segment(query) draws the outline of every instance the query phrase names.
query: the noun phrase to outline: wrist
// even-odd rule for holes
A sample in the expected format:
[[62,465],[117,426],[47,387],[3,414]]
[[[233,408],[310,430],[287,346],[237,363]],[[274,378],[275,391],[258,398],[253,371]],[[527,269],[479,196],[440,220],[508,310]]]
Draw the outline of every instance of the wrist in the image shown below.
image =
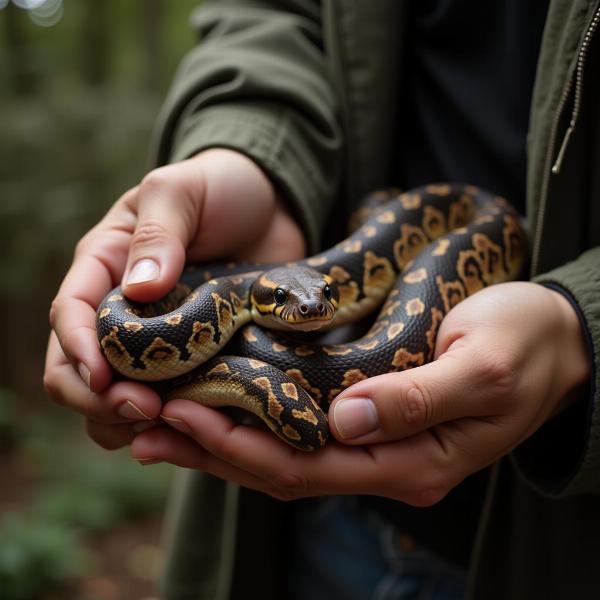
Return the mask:
[[584,324],[574,301],[566,296],[567,292],[563,292],[552,287],[546,287],[555,304],[560,324],[559,353],[557,357],[557,369],[562,375],[560,380],[559,399],[552,415],[556,415],[570,406],[584,395],[591,375],[591,362],[584,328]]

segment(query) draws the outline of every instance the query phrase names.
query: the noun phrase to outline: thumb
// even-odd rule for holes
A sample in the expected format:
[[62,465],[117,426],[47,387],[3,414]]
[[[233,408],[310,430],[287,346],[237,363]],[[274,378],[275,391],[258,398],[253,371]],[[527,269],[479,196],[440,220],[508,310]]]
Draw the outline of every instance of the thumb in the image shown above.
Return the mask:
[[122,282],[124,294],[133,300],[145,302],[162,297],[173,287],[180,276],[186,260],[186,249],[199,223],[204,197],[202,179],[198,177],[192,193],[190,186],[183,185],[176,165],[151,172],[139,186],[137,202],[137,221],[130,244],[128,258]]
[[407,371],[382,375],[367,379],[348,388],[335,399],[329,410],[331,432],[339,441],[349,444],[377,443],[402,439],[430,428],[441,423],[461,418],[489,417],[498,414],[502,409],[499,401],[507,392],[511,379],[501,361],[495,361],[494,355],[484,356],[466,343],[452,347],[433,362]]

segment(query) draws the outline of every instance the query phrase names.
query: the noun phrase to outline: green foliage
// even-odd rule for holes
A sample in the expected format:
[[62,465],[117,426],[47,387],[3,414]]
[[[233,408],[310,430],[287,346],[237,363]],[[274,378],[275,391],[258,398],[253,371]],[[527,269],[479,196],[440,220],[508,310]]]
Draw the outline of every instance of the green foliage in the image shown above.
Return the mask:
[[74,531],[38,518],[26,517],[22,515],[7,515],[0,523],[0,587],[2,600],[29,600],[38,598],[42,591],[46,591],[59,586],[67,579],[83,575],[90,566],[90,559],[81,546]]

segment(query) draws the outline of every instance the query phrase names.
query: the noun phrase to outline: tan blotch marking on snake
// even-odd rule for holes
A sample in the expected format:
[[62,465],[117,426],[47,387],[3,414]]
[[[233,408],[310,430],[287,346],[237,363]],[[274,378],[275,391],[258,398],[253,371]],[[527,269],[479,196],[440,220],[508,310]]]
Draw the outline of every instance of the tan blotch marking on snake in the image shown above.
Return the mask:
[[438,209],[432,206],[425,206],[424,210],[422,223],[424,231],[430,239],[435,239],[446,233],[446,221],[444,213]]
[[408,273],[403,277],[403,281],[408,284],[414,284],[419,283],[427,279],[427,270],[424,268],[420,268]]
[[310,356],[310,355],[314,354],[315,350],[311,347],[307,345],[302,345],[295,348],[294,351],[297,356],[302,357]]
[[141,311],[139,309],[135,308],[128,307],[123,311],[127,314],[131,316],[138,317],[142,316],[141,315]]
[[131,365],[134,359],[128,352],[125,347],[118,338],[118,327],[113,326],[110,333],[101,340],[101,345],[106,356],[111,363],[122,367]]
[[310,266],[312,267],[316,267],[321,266],[328,262],[328,258],[326,256],[322,255],[323,256],[319,256],[307,259],[306,263]]
[[144,329],[144,325],[139,322],[138,322],[127,321],[123,323],[124,330],[125,328],[126,330],[134,333]]
[[375,226],[371,225],[365,225],[362,229],[362,230],[364,234],[367,238],[372,238],[376,236],[377,234],[377,229]]
[[393,223],[397,220],[393,211],[384,211],[383,213],[379,214],[376,218],[377,222],[384,224],[391,224]]
[[205,375],[208,376],[226,373],[230,373],[231,371],[229,366],[225,363],[219,363],[209,371]]
[[405,327],[404,323],[400,322],[396,322],[389,326],[386,333],[388,340],[392,340],[400,334],[401,334]]
[[438,241],[438,242],[435,249],[433,250],[432,255],[435,256],[444,256],[448,250],[450,246],[450,240],[448,239],[442,239]]
[[292,409],[292,415],[294,418],[308,422],[314,425],[318,425],[318,419],[314,413],[314,412],[309,409],[310,408],[306,408],[302,411],[296,409]]
[[429,350],[428,356],[428,360],[432,360],[435,348],[435,345],[438,331],[444,316],[441,310],[435,307],[431,307],[431,325],[426,333],[426,337]]
[[391,317],[401,304],[401,302],[397,300],[396,301],[388,299],[382,309],[380,314]]
[[297,401],[299,397],[297,389],[295,384],[287,382],[281,382],[281,388],[284,395],[296,401]]
[[398,370],[404,370],[423,365],[425,362],[424,352],[412,353],[405,348],[401,348],[396,351],[391,364]]
[[296,429],[294,429],[291,425],[287,424],[282,428],[282,430],[283,434],[289,439],[297,441],[301,440],[301,436]]
[[414,193],[406,193],[399,196],[399,200],[401,203],[404,209],[411,210],[417,209],[421,206],[422,200],[421,195]]
[[169,317],[165,319],[165,323],[172,326],[176,326],[180,324],[181,323],[183,319],[183,315],[181,314],[177,314]]
[[229,301],[228,301],[218,294],[214,293],[211,293],[216,308],[218,319],[219,328],[221,332],[227,331],[233,323],[233,316],[232,307]]
[[362,350],[366,350],[368,351],[372,350],[377,347],[380,343],[380,341],[376,339],[366,342],[358,343],[357,342],[356,347]]
[[233,308],[234,314],[238,314],[243,311],[246,307],[244,300],[238,295],[232,291],[230,293],[230,302]]
[[179,359],[181,353],[177,347],[167,342],[162,337],[156,337],[152,342],[145,350],[141,357],[141,360],[147,367],[151,367],[154,363],[167,361],[176,363]]
[[323,352],[330,356],[343,356],[348,354],[352,352],[352,350],[350,347],[338,346],[323,346]]
[[425,309],[425,305],[420,298],[413,298],[406,303],[405,309],[408,316],[415,316],[423,313]]
[[320,389],[311,385],[307,378],[304,375],[301,370],[297,369],[288,369],[286,372],[287,375],[291,377],[302,387],[316,400],[317,404],[321,401],[322,397],[322,393]]
[[247,359],[249,366],[253,369],[257,370],[262,368],[266,365],[263,362],[255,359],[250,358],[248,359]]
[[446,282],[440,275],[436,275],[436,283],[441,297],[444,304],[444,312],[447,313],[450,309],[461,301],[466,298],[466,294],[464,286],[461,281],[457,280]]
[[365,252],[363,267],[363,286],[365,294],[369,297],[377,297],[382,298],[382,293],[390,288],[396,278],[396,274],[392,265],[388,259],[377,255],[370,251]]
[[246,342],[251,343],[255,343],[257,342],[257,338],[253,331],[251,327],[246,327],[242,330],[242,334]]
[[344,243],[342,244],[342,248],[344,252],[349,253],[357,253],[361,251],[362,249],[362,241],[360,240],[352,240],[354,241]]
[[118,294],[114,294],[110,296],[107,301],[110,302],[114,302],[123,300],[124,298],[122,295]]
[[194,291],[187,296],[184,302],[185,303],[191,302],[195,302],[199,297],[199,292],[195,291]]
[[433,195],[442,196],[448,196],[451,192],[451,186],[447,184],[431,184],[426,187],[426,192]]
[[272,347],[273,351],[280,353],[285,352],[289,349],[288,347],[284,345],[277,342],[272,342]]
[[278,423],[281,424],[281,414],[284,409],[277,399],[273,392],[270,380],[266,377],[260,377],[253,380],[255,384],[266,392],[268,403],[268,409],[267,411],[268,415]]
[[398,267],[401,271],[408,267],[408,263],[418,255],[429,242],[428,238],[420,227],[416,227],[408,224],[402,224],[400,228],[401,232],[401,237],[394,242],[394,256]]
[[107,307],[106,307],[102,309],[99,314],[99,318],[102,319],[109,315],[111,311],[111,309]]
[[213,325],[209,322],[204,323],[197,321],[195,321],[192,326],[192,333],[186,345],[186,348],[190,354],[195,354],[203,351],[205,345],[213,340],[215,333]]
[[357,282],[353,281],[350,274],[342,267],[338,265],[333,265],[329,271],[329,276],[335,281],[338,286],[340,297],[339,303],[341,306],[351,304],[356,300],[359,294],[359,288]]

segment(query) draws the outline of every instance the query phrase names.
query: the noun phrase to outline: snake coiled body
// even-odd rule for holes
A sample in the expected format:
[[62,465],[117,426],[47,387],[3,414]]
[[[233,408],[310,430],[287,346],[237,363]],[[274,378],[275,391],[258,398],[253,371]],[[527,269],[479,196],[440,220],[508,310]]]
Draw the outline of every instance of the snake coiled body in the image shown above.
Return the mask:
[[[323,410],[342,389],[370,376],[419,366],[433,359],[436,335],[443,318],[454,305],[484,287],[519,277],[527,257],[527,240],[516,213],[503,199],[471,186],[441,184],[394,195],[343,242],[315,256],[287,266],[291,271],[312,268],[322,273],[328,299],[321,298],[312,309],[303,299],[304,312],[316,320],[332,306],[337,309],[332,326],[359,320],[382,305],[380,312],[367,333],[353,342],[332,345],[298,341],[280,333],[268,332],[249,321],[272,313],[282,315],[287,307],[275,300],[274,291],[280,289],[278,271],[257,270],[230,274],[215,278],[198,270],[188,273],[169,297],[146,308],[128,303],[116,289],[98,308],[98,336],[105,355],[117,370],[128,377],[150,381],[174,378],[166,397],[185,397],[215,406],[233,404],[254,412],[284,440],[305,451],[323,446],[327,436],[327,422]],[[218,353],[242,326],[230,347],[242,357],[219,356],[193,371],[211,355]],[[198,274],[210,280],[191,292]],[[291,319],[300,319],[298,312],[289,311]]]

